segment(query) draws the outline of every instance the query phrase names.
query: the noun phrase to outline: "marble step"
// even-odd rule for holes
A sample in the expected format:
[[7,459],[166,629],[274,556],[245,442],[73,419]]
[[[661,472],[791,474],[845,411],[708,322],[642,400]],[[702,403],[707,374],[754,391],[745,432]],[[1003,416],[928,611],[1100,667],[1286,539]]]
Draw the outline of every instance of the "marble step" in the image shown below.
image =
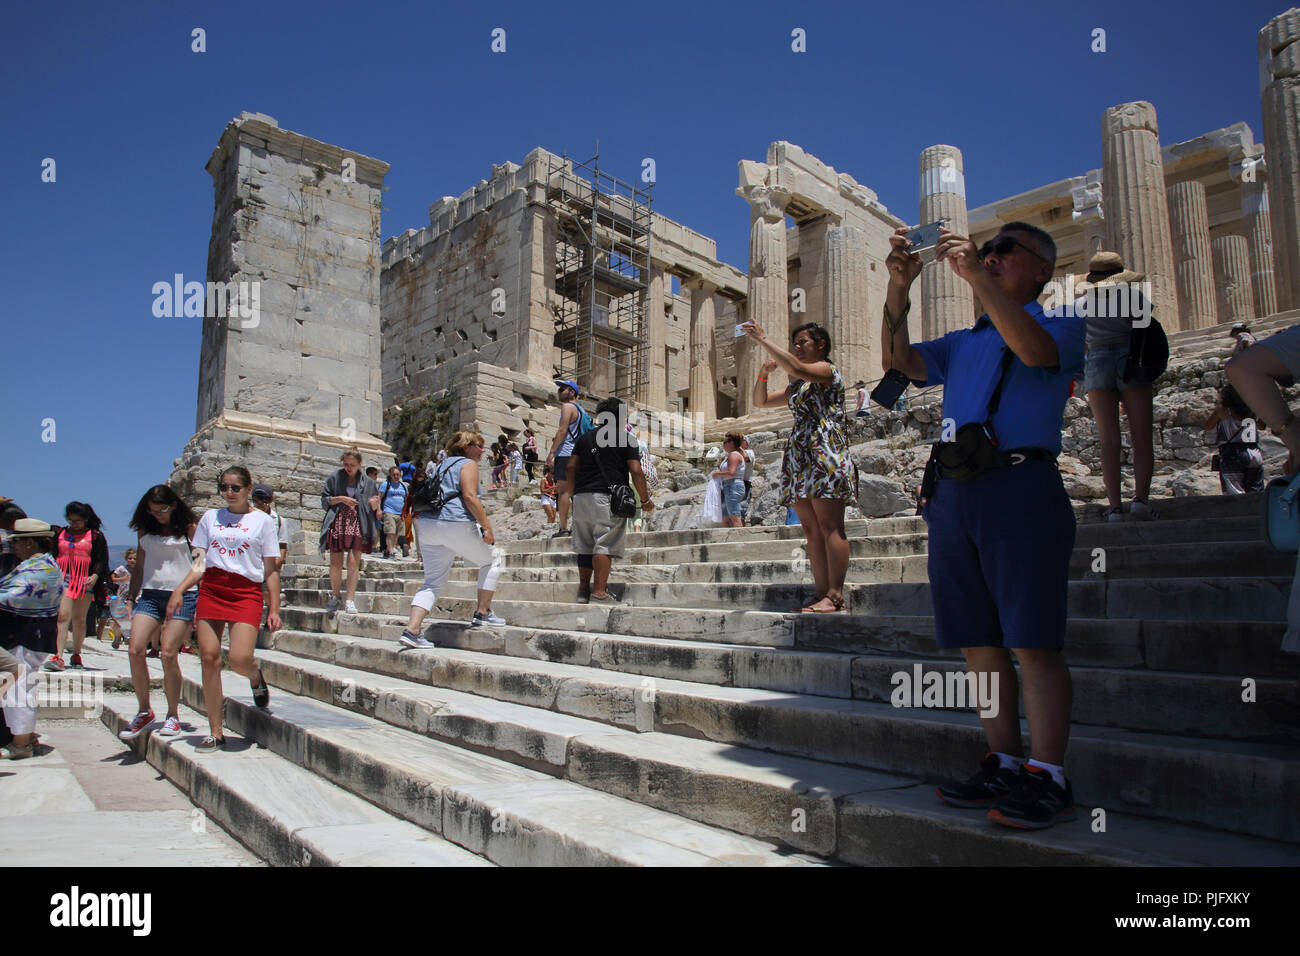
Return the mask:
[[[967,776],[973,756],[983,752],[984,738],[975,715],[758,689],[717,686],[445,648],[406,653],[395,642],[362,637],[281,632],[274,635],[274,647],[307,658],[539,708],[640,731],[652,730],[932,780]],[[1070,758],[1080,800],[1126,812],[1289,841],[1300,841],[1300,821],[1291,811],[1300,781],[1300,748],[1235,741],[1223,742],[1075,724],[1072,728]]]
[[[403,732],[356,734],[343,743],[335,733],[328,746],[335,751],[350,743],[348,754],[317,762],[325,773],[353,780],[365,777],[369,791],[390,794],[411,790],[414,733],[516,760],[519,749],[492,750],[497,740],[516,740],[522,723],[548,739],[546,770],[564,780],[709,824],[787,845],[792,849],[865,865],[1106,865],[1110,864],[1173,865],[1295,865],[1300,849],[1113,812],[1103,835],[1092,831],[1086,808],[1077,822],[1026,835],[990,824],[983,813],[946,808],[936,799],[933,788],[908,778],[656,732],[637,733],[606,727],[554,729],[552,712],[468,697],[403,679],[371,674],[271,651],[262,665],[268,680],[351,712],[372,715]],[[320,732],[308,729],[306,746],[310,762]],[[470,708],[474,722],[454,719]],[[494,717],[501,733],[486,729]]]
[[[179,717],[194,730],[168,739],[149,732],[122,746],[131,748],[185,793],[193,803],[262,859],[276,866],[490,866],[490,861],[373,805],[284,757],[226,729],[228,750],[199,755],[194,748],[208,732],[206,716],[183,705]],[[101,719],[111,732],[120,733],[135,714],[135,698],[114,695],[106,698]],[[187,677],[185,699],[194,699],[200,683]],[[197,674],[197,663],[182,668]],[[247,682],[237,680],[248,697]],[[232,699],[230,710],[240,709]]]

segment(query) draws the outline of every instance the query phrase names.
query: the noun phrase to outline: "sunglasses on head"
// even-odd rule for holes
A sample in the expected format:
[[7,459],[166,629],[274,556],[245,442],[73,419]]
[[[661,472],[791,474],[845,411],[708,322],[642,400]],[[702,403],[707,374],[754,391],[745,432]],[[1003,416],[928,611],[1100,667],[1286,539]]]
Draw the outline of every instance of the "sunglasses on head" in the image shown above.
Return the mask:
[[224,493],[229,492],[236,493],[242,490],[243,486],[239,484],[230,484],[222,483],[218,485],[219,492]]
[[1001,258],[1007,256],[1017,247],[1026,251],[1050,265],[1050,261],[1039,253],[1010,236],[1003,236],[998,238],[989,240],[982,245],[979,251],[979,256],[981,261],[985,260],[989,255],[995,254]]

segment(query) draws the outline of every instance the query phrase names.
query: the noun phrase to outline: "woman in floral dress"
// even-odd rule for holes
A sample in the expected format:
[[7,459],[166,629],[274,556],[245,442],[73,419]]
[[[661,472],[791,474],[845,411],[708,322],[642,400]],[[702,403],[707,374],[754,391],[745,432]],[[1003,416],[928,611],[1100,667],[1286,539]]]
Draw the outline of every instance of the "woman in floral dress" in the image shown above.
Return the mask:
[[[755,408],[789,405],[796,419],[783,458],[779,504],[793,507],[802,524],[816,591],[815,600],[802,611],[828,614],[844,609],[843,585],[850,556],[844,525],[844,508],[856,495],[854,467],[850,457],[843,413],[844,387],[839,370],[828,361],[832,343],[826,330],[812,322],[794,329],[790,353],[767,338],[762,328],[751,321],[745,324],[745,332],[771,356],[763,365],[753,389],[752,403]],[[780,391],[768,391],[768,375],[779,367],[790,376],[790,384]]]

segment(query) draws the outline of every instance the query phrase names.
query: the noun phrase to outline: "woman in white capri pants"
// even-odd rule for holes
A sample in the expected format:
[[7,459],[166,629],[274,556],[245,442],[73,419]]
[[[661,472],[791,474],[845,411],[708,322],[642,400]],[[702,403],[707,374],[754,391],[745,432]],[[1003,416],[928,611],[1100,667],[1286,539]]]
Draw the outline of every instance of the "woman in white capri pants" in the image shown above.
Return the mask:
[[428,479],[448,500],[435,515],[420,501],[413,501],[412,507],[417,515],[417,536],[425,573],[424,584],[413,598],[408,624],[400,639],[402,644],[413,648],[436,646],[421,635],[423,621],[436,602],[438,592],[445,586],[454,558],[459,555],[472,565],[478,565],[477,609],[471,622],[473,626],[502,625],[507,622],[491,612],[491,603],[501,567],[501,553],[494,547],[495,541],[490,522],[478,497],[479,463],[484,451],[484,436],[472,431],[459,431],[450,438],[445,447],[447,455]]

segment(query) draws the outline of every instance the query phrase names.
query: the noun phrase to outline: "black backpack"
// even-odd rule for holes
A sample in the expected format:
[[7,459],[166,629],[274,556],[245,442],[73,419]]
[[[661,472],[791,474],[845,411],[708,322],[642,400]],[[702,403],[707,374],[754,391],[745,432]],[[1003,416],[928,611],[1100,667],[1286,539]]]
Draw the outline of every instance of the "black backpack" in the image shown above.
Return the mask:
[[447,504],[462,496],[459,490],[449,494],[442,490],[441,483],[448,470],[444,461],[444,466],[437,470],[410,493],[412,509],[437,516]]

